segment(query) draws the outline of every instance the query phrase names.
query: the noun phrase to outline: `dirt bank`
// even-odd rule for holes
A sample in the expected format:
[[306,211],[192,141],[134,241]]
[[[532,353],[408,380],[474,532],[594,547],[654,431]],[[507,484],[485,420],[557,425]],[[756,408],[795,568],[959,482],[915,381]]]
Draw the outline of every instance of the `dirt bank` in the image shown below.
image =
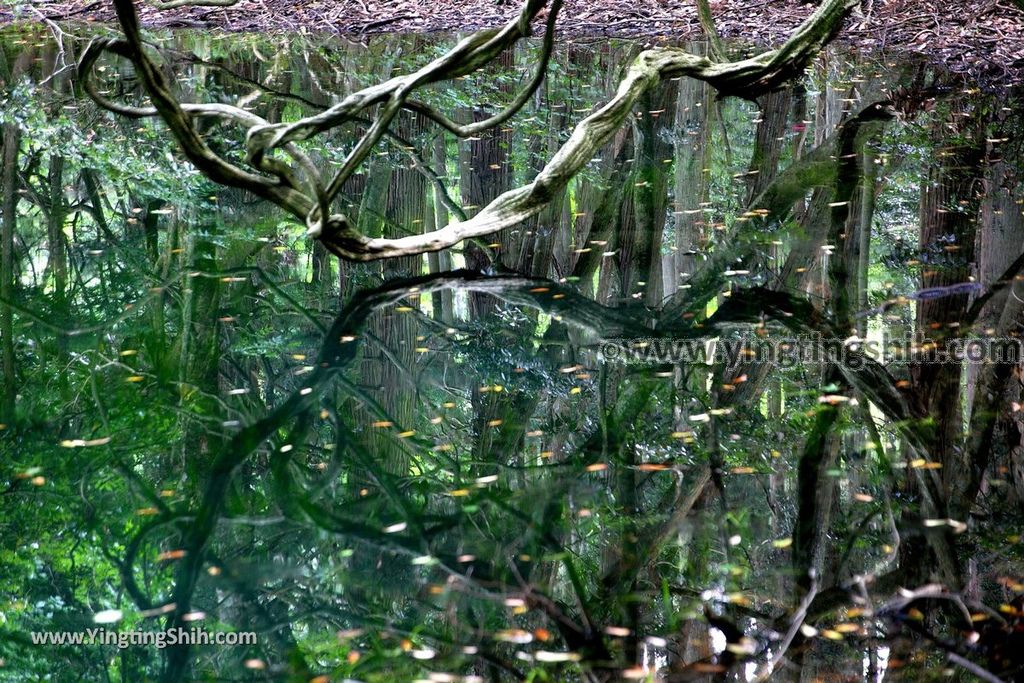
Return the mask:
[[[1024,75],[1024,13],[1010,0],[865,0],[847,21],[840,39],[864,49],[922,53],[952,69],[1006,81],[1020,81]],[[189,7],[160,11],[146,6],[140,12],[147,27],[216,28],[231,31],[265,31],[270,30],[356,34],[389,32],[460,31],[498,25],[516,13],[518,0],[242,0],[232,7]],[[558,29],[569,35],[698,38],[702,35],[693,0],[566,0]],[[711,4],[721,34],[762,45],[777,44],[813,9],[814,4],[785,0],[720,0]],[[28,10],[0,9],[0,21],[41,19],[104,22],[114,19],[109,0],[39,0]]]

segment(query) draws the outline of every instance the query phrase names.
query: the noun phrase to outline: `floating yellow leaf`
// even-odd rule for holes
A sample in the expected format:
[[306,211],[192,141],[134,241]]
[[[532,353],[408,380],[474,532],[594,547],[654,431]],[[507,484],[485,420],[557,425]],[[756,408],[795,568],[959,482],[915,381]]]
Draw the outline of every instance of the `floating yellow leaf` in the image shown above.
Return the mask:
[[737,592],[726,595],[728,602],[741,606],[748,606],[752,604],[752,600],[742,593]]
[[103,437],[98,439],[86,440],[79,439],[69,440],[62,440],[60,443],[61,446],[66,448],[87,447],[105,445],[111,441],[111,437]]

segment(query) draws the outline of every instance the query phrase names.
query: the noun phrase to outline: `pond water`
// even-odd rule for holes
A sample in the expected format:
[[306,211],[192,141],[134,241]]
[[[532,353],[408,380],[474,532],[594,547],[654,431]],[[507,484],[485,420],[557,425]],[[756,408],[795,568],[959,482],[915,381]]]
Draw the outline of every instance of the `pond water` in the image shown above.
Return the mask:
[[[1024,316],[1020,93],[965,81],[921,63],[831,49],[788,87],[752,101],[721,98],[699,81],[672,80],[641,101],[632,119],[540,215],[509,231],[434,254],[361,264],[338,261],[269,203],[207,181],[186,162],[159,123],[108,114],[80,91],[72,66],[92,29],[69,27],[62,51],[41,31],[0,32],[3,226],[0,313],[3,372],[0,402],[0,681],[141,681],[1016,680],[1022,672],[1024,421],[1018,338]],[[346,186],[344,207],[367,235],[399,236],[436,229],[531,179],[587,114],[609,97],[640,43],[570,40],[559,46],[546,83],[515,120],[462,142],[410,114]],[[341,37],[169,34],[155,36],[182,100],[240,102],[272,121],[295,121],[355,89],[410,70],[453,43],[443,36]],[[460,122],[479,120],[511,98],[537,61],[538,45],[522,45],[483,74],[433,88],[425,98]],[[101,87],[113,100],[141,101],[131,66],[110,57],[97,68]],[[355,141],[356,125],[321,138],[307,149],[324,169],[340,161]],[[203,123],[219,154],[241,158],[241,132]],[[180,629],[210,643],[128,643]],[[41,644],[42,633],[85,633],[104,642]]]

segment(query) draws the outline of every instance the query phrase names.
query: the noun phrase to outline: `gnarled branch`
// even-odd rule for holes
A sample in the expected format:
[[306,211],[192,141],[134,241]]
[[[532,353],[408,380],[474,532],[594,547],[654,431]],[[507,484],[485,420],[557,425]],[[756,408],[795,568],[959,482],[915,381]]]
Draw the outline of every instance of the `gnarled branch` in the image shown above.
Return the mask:
[[[419,112],[453,134],[464,137],[498,125],[511,118],[540,86],[554,43],[554,25],[562,0],[524,0],[519,16],[500,29],[479,30],[421,69],[353,93],[325,111],[288,124],[251,123],[247,135],[247,161],[257,172],[248,171],[224,160],[211,150],[192,123],[193,116],[216,115],[240,122],[256,116],[238,109],[211,109],[227,105],[179,105],[164,78],[144,50],[133,0],[113,0],[127,41],[106,43],[96,49],[113,49],[133,60],[155,110],[162,117],[189,160],[212,181],[248,190],[277,204],[305,223],[310,235],[319,238],[327,249],[342,258],[363,261],[420,254],[448,248],[466,239],[480,237],[511,227],[539,213],[572,179],[621,126],[640,97],[666,79],[687,76],[708,82],[722,94],[751,97],[777,87],[795,74],[836,34],[842,20],[857,0],[826,0],[779,49],[737,62],[717,61],[672,48],[644,50],[633,62],[612,99],[577,125],[570,137],[531,183],[500,195],[469,220],[457,221],[428,233],[396,238],[372,238],[360,233],[344,215],[330,212],[331,203],[349,177],[363,163],[403,108]],[[541,63],[531,81],[505,110],[481,122],[462,127],[434,109],[411,98],[412,94],[425,86],[467,75],[491,63],[499,54],[530,34],[530,23],[548,9]],[[365,110],[377,106],[375,119],[325,187],[290,145],[354,120]],[[303,178],[273,152],[282,147],[305,171]],[[150,109],[119,107],[127,115],[141,115]]]

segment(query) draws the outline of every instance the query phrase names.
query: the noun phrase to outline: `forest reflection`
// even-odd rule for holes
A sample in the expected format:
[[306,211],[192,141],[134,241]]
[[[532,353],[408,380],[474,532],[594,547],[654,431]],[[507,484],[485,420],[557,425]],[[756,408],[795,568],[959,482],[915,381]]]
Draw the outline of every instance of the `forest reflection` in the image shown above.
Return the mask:
[[[433,254],[366,264],[341,263],[268,204],[202,179],[172,148],[157,122],[111,116],[76,89],[74,39],[59,49],[43,33],[0,32],[3,95],[0,456],[1,515],[0,680],[435,680],[839,680],[1020,679],[1024,430],[1019,362],[936,361],[934,347],[956,339],[991,338],[1010,350],[1024,323],[1021,116],[1018,92],[963,81],[926,65],[834,49],[822,55],[802,80],[756,100],[718,99],[705,83],[679,79],[645,97],[629,124],[539,216],[510,231]],[[392,237],[435,230],[533,178],[580,119],[609,96],[640,44],[603,40],[564,43],[536,100],[504,127],[458,143],[411,114],[400,117],[391,141],[344,189],[349,212],[364,235]],[[293,120],[330,104],[334,96],[422,62],[449,41],[440,37],[315,38],[176,34],[163,35],[165,67],[186,94],[248,106],[270,121]],[[842,357],[783,365],[747,353],[707,362],[637,353],[659,342],[793,339],[841,339]],[[255,646],[33,646],[30,632],[87,630],[99,624],[122,631],[179,628],[258,633]],[[537,44],[508,53],[500,70],[432,92],[433,103],[466,122],[485,118],[533,67]],[[139,101],[131,68],[105,57],[97,71],[107,97]],[[305,150],[325,165],[343,158],[354,137],[339,131]],[[918,339],[907,358],[872,357],[862,344]],[[243,141],[225,128],[218,153],[242,155]]]

